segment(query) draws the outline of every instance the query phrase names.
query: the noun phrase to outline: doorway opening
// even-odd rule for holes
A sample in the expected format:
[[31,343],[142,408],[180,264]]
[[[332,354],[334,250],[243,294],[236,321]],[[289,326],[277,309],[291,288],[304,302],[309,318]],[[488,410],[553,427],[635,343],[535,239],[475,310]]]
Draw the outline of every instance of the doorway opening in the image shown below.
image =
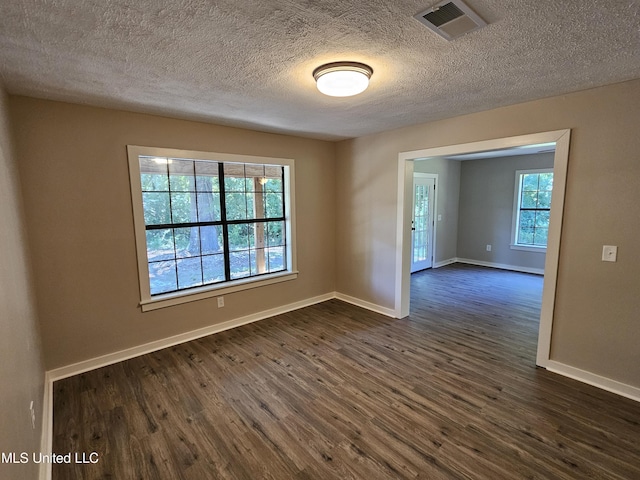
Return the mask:
[[560,247],[570,136],[568,129],[477,142],[439,147],[400,153],[398,161],[398,208],[397,212],[398,224],[396,239],[396,275],[395,298],[395,317],[402,318],[408,316],[410,299],[411,251],[411,229],[413,194],[414,161],[423,158],[468,154],[476,152],[485,152],[515,147],[542,144],[554,144],[555,148],[553,174],[554,172],[554,193],[550,213],[544,281],[536,361],[537,365],[546,367],[549,360]]

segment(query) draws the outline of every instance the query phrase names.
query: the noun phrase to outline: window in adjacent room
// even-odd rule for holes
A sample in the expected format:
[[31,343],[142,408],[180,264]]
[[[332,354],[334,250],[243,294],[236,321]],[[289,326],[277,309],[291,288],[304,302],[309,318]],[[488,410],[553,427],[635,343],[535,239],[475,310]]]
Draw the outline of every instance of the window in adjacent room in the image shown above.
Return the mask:
[[135,224],[142,308],[146,310],[295,278],[292,206],[293,160],[129,146],[128,151]]
[[516,171],[516,179],[512,241],[512,248],[537,251],[545,251],[547,244],[553,184],[553,169],[537,169],[535,170],[522,170]]

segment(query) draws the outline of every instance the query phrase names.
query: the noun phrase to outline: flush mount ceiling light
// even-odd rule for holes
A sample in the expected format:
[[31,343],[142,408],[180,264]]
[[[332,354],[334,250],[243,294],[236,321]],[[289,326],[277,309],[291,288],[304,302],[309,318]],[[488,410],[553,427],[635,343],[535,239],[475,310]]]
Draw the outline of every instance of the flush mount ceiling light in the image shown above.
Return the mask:
[[314,70],[313,76],[316,81],[318,90],[322,93],[326,95],[338,97],[344,97],[356,95],[363,92],[368,87],[370,78],[373,72],[372,68],[365,64],[354,62],[335,62],[320,66]]

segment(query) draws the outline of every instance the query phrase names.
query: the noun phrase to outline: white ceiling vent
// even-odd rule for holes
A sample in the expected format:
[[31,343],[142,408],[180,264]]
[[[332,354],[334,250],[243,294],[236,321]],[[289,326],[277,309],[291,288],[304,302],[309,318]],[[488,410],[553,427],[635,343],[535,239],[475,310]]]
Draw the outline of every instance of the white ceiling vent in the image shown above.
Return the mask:
[[454,39],[462,35],[478,29],[487,25],[474,11],[461,0],[446,0],[416,15],[415,18],[439,35],[449,41]]

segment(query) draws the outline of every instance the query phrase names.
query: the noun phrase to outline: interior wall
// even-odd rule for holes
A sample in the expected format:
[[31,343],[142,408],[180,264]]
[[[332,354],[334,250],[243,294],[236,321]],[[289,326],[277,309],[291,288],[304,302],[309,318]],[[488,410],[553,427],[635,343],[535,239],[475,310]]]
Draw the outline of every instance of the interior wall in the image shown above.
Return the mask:
[[[437,223],[434,262],[436,267],[440,263],[451,261],[457,256],[458,220],[460,189],[460,177],[461,167],[460,162],[448,160],[441,158],[432,158],[414,162],[414,172],[438,174],[438,185],[436,189],[436,202],[437,210],[434,214]],[[438,215],[442,216],[438,220]]]
[[[4,454],[12,452],[36,452],[40,450],[45,372],[42,363],[38,326],[23,224],[22,205],[15,156],[13,152],[7,113],[7,98],[0,87],[0,386],[0,451]],[[0,478],[36,479],[38,474],[38,465],[30,461],[24,464],[0,463]],[[35,428],[33,428],[29,407],[32,400],[36,415]]]
[[[460,258],[527,269],[544,270],[545,253],[510,249],[514,206],[515,172],[519,170],[553,167],[554,153],[536,154],[467,161],[461,161],[460,190],[460,207],[458,231],[457,251]],[[485,249],[488,244],[492,246],[491,252]]]
[[[51,369],[89,359],[335,291],[334,253],[335,249],[335,147],[334,143],[98,108],[12,96],[10,102],[25,208],[27,229],[34,271],[46,366]],[[291,158],[295,160],[298,279],[226,295],[224,308],[217,308],[216,297],[142,313],[138,305],[140,301],[126,144],[215,152]]]
[[[572,128],[551,350],[552,360],[640,388],[640,351],[637,347],[640,330],[637,314],[640,309],[640,297],[637,293],[640,275],[640,258],[637,254],[640,238],[640,224],[634,216],[640,201],[637,179],[640,175],[640,164],[637,160],[640,143],[637,128],[640,99],[640,79],[618,84],[404,128],[340,142],[337,148],[337,198],[341,208],[336,211],[337,233],[340,247],[337,251],[337,290],[343,293],[388,308],[394,308],[395,260],[398,154],[402,152],[570,128]],[[607,263],[600,261],[603,244],[618,246],[618,263]]]

